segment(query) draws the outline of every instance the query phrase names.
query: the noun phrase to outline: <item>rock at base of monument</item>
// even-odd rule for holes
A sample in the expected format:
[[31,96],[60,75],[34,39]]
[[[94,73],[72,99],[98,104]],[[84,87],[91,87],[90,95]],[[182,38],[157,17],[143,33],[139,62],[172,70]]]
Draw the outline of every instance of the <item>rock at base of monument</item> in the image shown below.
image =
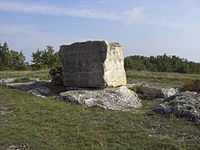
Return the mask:
[[87,88],[94,87],[115,87],[119,86],[126,85],[126,74],[124,68],[124,57],[121,44],[116,42],[100,41],[88,41],[84,42],[80,42],[74,43],[70,45],[64,45],[60,46],[59,56],[62,63],[62,70],[63,82],[64,86],[69,87],[89,87]]
[[136,93],[130,90],[127,87],[123,86],[119,86],[121,87],[113,88],[108,88],[100,90],[82,89],[83,90],[77,89],[79,90],[74,90],[63,92],[59,94],[59,97],[66,101],[73,102],[73,103],[85,105],[90,107],[97,106],[103,107],[104,109],[115,110],[124,110],[128,108],[141,108],[142,106],[141,102]]

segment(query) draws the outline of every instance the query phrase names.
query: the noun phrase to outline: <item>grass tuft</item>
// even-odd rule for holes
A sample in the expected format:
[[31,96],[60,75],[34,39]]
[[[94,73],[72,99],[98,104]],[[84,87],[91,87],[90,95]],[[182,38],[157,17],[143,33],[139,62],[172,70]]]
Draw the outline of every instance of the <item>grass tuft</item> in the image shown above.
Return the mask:
[[189,91],[196,92],[200,94],[200,80],[191,80],[193,81],[189,80],[188,82],[183,85],[184,90]]

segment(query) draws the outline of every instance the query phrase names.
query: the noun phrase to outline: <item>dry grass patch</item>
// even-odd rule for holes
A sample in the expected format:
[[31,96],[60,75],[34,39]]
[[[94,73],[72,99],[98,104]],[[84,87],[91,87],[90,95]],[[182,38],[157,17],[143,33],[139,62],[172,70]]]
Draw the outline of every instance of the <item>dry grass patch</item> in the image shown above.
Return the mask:
[[26,77],[24,78],[28,77],[31,77],[43,79],[50,79],[49,71],[48,69],[46,70],[30,71],[0,71],[0,78],[6,78],[21,77]]

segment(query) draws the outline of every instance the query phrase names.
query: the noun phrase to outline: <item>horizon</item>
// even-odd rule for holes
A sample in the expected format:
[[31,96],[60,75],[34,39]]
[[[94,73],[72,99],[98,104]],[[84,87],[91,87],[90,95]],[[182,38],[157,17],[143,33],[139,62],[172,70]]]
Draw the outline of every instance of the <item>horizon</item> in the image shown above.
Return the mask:
[[164,55],[165,53],[169,56],[175,55],[186,60],[200,63],[200,44],[199,40],[200,34],[200,0],[173,0],[165,1],[151,0],[151,3],[147,0],[140,1],[134,0],[83,0],[69,1],[43,0],[45,1],[33,0],[28,1],[22,0],[0,0],[0,44],[7,42],[9,48],[18,51],[22,51],[25,56],[27,61],[31,64],[31,54],[37,50],[45,50],[47,45],[53,46],[54,50],[58,51],[60,45],[91,40],[104,40],[120,42],[123,47],[123,52],[126,57],[128,56],[139,55],[147,57],[152,56]]

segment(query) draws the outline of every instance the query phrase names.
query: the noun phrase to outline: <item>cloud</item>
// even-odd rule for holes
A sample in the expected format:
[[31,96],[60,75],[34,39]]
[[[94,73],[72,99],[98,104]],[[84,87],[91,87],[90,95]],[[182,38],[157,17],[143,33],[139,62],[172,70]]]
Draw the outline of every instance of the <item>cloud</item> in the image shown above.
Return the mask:
[[[4,1],[0,2],[0,11],[8,12],[21,13],[39,14],[52,15],[66,16],[77,17],[85,18],[98,19],[121,21],[123,23],[127,25],[130,25],[137,22],[138,23],[157,25],[165,27],[174,28],[185,27],[186,25],[182,23],[177,22],[173,22],[166,19],[154,20],[150,20],[147,18],[145,18],[145,16],[144,12],[145,8],[141,6],[133,8],[133,9],[122,12],[112,13],[107,13],[93,9],[85,9],[65,8],[58,7],[51,5],[44,5],[32,3],[23,3],[11,1]],[[107,2],[107,0],[99,0],[99,2]],[[190,0],[193,1],[195,0]]]
[[125,17],[125,22],[126,24],[130,24],[134,22],[134,20],[141,16],[143,12],[144,8],[142,7],[137,7],[133,9],[125,12],[124,15],[125,15],[124,19]]
[[170,19],[164,18],[160,18],[162,19],[154,20],[146,20],[148,19],[144,20],[143,19],[143,23],[156,26],[160,26],[170,28],[186,28],[187,26],[187,24],[179,22],[168,20]]
[[[9,12],[21,13],[40,14],[51,15],[68,16],[77,17],[88,18],[97,19],[116,20],[121,21],[126,23],[127,24],[131,24],[138,16],[142,14],[143,10],[143,7],[136,7],[131,10],[127,11],[123,13],[123,12],[117,15],[118,14],[108,13],[103,12],[93,9],[84,9],[66,8],[62,8],[51,5],[42,5],[30,3],[22,3],[11,1],[2,1],[4,2],[0,2],[0,11]],[[101,2],[104,2],[106,0],[101,0]]]
[[70,9],[66,9],[60,8],[50,5],[46,5],[32,4],[15,2],[11,1],[10,2],[2,1],[4,2],[0,2],[0,11],[10,12],[25,13],[35,13],[39,14],[56,15],[60,15],[78,17],[89,18],[100,19],[115,20],[119,20],[119,17],[114,14],[110,13],[110,14],[102,12],[92,9],[73,9],[75,8]]

